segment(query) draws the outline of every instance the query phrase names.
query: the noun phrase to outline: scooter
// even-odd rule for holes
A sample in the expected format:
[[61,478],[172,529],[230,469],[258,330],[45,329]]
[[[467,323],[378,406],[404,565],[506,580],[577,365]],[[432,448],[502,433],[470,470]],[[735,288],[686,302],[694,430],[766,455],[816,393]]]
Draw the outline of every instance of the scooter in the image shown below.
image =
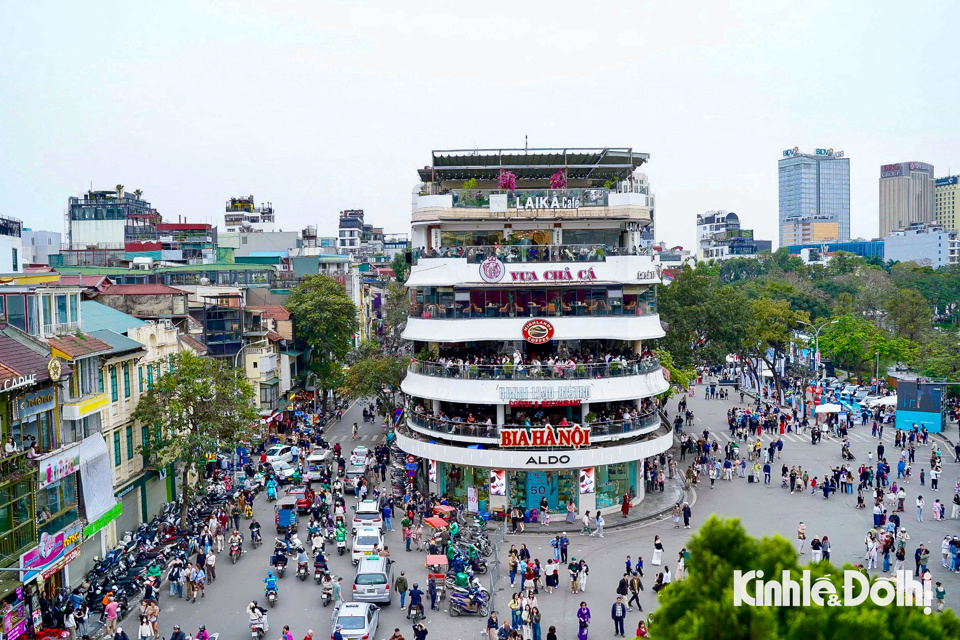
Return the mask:
[[337,547],[338,555],[342,556],[345,552],[346,548],[346,544],[344,540],[338,540],[337,543]]
[[331,587],[324,587],[321,594],[322,602],[324,607],[328,606],[332,601],[333,597],[333,587],[331,582]]
[[243,552],[239,543],[232,543],[230,549],[230,557],[234,565],[237,561],[241,556]]
[[486,617],[489,613],[489,599],[483,592],[477,591],[471,591],[464,589],[458,588],[451,591],[448,611],[451,616],[456,617],[463,615],[473,615]]
[[306,579],[308,575],[308,564],[305,562],[299,562],[297,570],[297,576],[302,582]]
[[276,590],[270,589],[266,594],[268,602],[271,608],[275,606],[278,598],[278,594]]
[[259,530],[254,529],[251,533],[251,541],[254,548],[257,548],[262,542],[262,538]]

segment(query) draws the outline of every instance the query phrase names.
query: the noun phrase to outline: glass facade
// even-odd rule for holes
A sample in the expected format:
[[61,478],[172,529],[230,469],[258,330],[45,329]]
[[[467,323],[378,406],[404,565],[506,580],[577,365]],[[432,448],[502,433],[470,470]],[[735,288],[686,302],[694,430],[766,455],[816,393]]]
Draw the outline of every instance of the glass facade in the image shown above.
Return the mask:
[[780,246],[784,245],[783,224],[787,218],[811,218],[817,221],[836,222],[839,227],[840,240],[850,239],[850,177],[849,158],[824,157],[796,155],[779,161],[779,208]]

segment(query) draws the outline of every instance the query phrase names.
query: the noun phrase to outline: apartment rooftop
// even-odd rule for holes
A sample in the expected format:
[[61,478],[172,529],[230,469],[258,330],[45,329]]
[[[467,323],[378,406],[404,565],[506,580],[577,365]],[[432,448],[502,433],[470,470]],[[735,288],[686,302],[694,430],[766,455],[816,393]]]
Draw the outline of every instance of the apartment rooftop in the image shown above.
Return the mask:
[[548,180],[560,169],[565,171],[567,180],[587,180],[599,187],[606,181],[618,181],[626,179],[639,167],[649,159],[649,154],[636,152],[631,148],[542,148],[538,149],[484,149],[462,150],[433,150],[432,155],[432,165],[418,170],[420,181],[427,182],[463,181],[473,178],[480,180],[496,180],[501,171],[511,171],[519,181],[530,180]]

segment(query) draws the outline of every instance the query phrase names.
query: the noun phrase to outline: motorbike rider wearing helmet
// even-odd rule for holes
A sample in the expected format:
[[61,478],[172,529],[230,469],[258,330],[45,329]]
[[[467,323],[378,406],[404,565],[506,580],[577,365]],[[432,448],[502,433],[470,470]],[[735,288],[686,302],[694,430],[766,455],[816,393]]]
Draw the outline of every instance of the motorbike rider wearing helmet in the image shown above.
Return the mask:
[[263,581],[265,584],[265,594],[270,591],[274,591],[278,594],[279,593],[277,580],[273,573],[272,569],[270,572],[269,570],[267,576]]
[[298,565],[308,565],[308,557],[303,547],[297,547],[298,554],[297,559]]
[[314,564],[315,568],[325,572],[327,571],[328,567],[327,559],[325,555],[322,551],[318,551],[316,555]]
[[266,610],[258,606],[256,599],[247,606],[247,611],[249,618],[249,624],[251,628],[257,624],[261,624],[266,632],[269,628],[267,622],[267,614]]
[[267,482],[266,487],[268,498],[272,499],[276,499],[277,489],[277,483],[274,477],[272,475]]
[[242,548],[243,537],[239,534],[238,530],[234,530],[232,534],[228,540],[228,544],[232,546],[235,544]]
[[251,534],[251,538],[260,538],[260,534],[261,526],[259,522],[254,518],[249,526]]
[[208,632],[206,630],[205,625],[200,625],[198,632],[195,637],[195,640],[209,640],[210,637]]
[[345,542],[347,535],[347,531],[343,523],[338,523],[335,534],[337,542]]
[[414,583],[413,588],[408,593],[410,601],[407,614],[407,619],[410,619],[412,611],[416,608],[419,609],[422,617],[423,611],[422,599],[423,591],[419,589],[418,583]]

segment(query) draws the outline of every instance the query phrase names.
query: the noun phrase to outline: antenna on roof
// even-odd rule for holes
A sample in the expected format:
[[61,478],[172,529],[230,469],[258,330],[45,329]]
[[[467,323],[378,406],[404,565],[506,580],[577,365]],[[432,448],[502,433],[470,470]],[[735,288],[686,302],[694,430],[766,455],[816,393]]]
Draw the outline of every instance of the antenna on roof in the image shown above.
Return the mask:
[[528,137],[529,136],[525,135],[525,144],[524,149],[526,154],[528,147]]

